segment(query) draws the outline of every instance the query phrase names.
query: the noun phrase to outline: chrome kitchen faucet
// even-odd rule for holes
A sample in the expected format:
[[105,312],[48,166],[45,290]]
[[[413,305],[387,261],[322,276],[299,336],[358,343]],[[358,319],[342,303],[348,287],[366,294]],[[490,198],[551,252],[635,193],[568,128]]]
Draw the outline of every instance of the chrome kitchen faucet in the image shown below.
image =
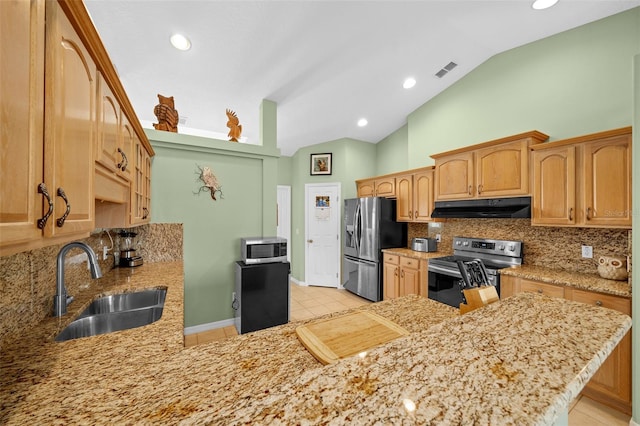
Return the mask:
[[64,259],[68,251],[73,248],[79,248],[87,253],[92,279],[102,278],[102,273],[95,254],[91,247],[84,243],[76,241],[69,243],[62,247],[57,256],[57,274],[56,283],[57,287],[56,294],[54,297],[54,316],[58,317],[67,313],[67,305],[73,301],[73,296],[68,296],[64,282]]

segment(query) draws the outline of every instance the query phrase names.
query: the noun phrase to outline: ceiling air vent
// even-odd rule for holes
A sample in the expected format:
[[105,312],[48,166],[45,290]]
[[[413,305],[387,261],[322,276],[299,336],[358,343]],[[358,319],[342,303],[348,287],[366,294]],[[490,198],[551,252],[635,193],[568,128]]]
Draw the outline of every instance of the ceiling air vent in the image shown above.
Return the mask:
[[188,119],[188,117],[184,116],[179,116],[179,124],[184,125],[185,125]]
[[435,74],[436,77],[441,78],[457,66],[457,64],[453,62],[450,62],[446,65]]

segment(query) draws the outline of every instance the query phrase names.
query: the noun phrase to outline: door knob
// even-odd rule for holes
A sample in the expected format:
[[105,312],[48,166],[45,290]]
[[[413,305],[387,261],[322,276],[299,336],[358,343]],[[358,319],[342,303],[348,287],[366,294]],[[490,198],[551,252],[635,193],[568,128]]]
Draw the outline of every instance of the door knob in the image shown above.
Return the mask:
[[310,239],[306,241],[309,243],[313,243],[313,241],[314,240]]

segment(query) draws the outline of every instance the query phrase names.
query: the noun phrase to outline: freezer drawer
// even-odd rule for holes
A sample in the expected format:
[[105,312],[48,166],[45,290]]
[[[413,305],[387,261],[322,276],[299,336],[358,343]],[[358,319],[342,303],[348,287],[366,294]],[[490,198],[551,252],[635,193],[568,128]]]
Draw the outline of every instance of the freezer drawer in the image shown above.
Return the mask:
[[343,259],[343,274],[346,279],[344,286],[347,290],[371,301],[376,302],[382,300],[382,286],[379,263],[366,261],[360,259],[350,258],[345,256]]

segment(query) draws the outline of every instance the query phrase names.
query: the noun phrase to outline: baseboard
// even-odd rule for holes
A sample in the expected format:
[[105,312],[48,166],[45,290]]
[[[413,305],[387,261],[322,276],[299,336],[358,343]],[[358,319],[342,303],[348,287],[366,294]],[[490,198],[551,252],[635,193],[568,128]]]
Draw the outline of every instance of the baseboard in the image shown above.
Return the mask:
[[214,322],[187,327],[184,328],[184,335],[196,334],[199,333],[219,328],[235,325],[235,321],[234,317],[229,319],[222,320],[220,321]]
[[629,422],[629,426],[640,426],[640,424],[635,422],[632,417]]
[[307,284],[303,281],[301,281],[291,276],[290,277],[290,281],[297,285],[302,286],[307,286]]

